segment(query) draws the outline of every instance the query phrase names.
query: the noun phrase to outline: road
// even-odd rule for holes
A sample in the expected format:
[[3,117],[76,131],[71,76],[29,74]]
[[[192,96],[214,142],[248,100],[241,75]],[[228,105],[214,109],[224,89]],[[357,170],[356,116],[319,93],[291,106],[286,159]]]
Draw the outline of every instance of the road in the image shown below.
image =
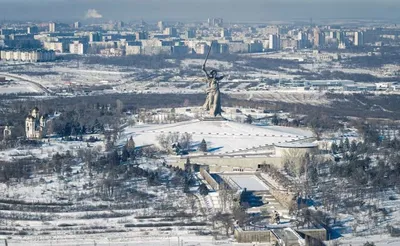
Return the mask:
[[3,76],[19,80],[23,81],[28,82],[34,85],[40,89],[44,92],[49,95],[54,95],[54,92],[53,92],[45,87],[39,83],[37,82],[18,75],[11,74],[5,73],[0,73],[0,76]]

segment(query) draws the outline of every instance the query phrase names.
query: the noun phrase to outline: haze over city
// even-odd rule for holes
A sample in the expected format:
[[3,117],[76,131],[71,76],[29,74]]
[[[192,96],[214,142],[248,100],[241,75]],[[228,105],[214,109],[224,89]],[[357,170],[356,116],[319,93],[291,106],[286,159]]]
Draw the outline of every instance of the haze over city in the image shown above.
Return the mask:
[[0,0],[2,9],[8,9],[0,14],[0,19],[39,20],[71,20],[82,19],[88,9],[96,9],[107,19],[120,19],[126,21],[142,19],[152,21],[159,19],[175,21],[203,20],[207,16],[219,16],[230,22],[256,22],[276,20],[286,21],[300,19],[339,19],[343,18],[350,19],[397,19],[400,11],[400,2],[395,0],[366,1],[358,0],[308,0],[304,1],[284,0],[219,0],[215,1],[209,0],[132,0],[117,0],[113,1],[103,0],[96,1],[90,0],[31,0],[27,1],[17,0]]

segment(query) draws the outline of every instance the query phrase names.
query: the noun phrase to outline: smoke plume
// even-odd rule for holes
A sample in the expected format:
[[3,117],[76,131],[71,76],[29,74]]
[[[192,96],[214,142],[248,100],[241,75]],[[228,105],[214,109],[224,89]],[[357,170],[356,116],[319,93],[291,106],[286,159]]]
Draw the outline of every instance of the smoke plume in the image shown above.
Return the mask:
[[85,17],[87,19],[96,19],[104,17],[95,9],[90,9],[86,12]]

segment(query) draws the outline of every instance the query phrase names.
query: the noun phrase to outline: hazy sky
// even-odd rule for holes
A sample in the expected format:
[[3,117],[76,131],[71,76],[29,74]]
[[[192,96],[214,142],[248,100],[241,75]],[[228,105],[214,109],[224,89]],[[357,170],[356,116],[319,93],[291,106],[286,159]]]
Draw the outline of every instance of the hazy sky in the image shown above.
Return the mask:
[[350,18],[364,19],[368,18],[379,19],[398,19],[400,15],[400,0],[0,0],[0,19],[43,20],[59,20],[68,21],[82,19],[88,9],[96,9],[106,19],[122,20],[126,21],[143,19],[148,21],[161,20],[204,20],[210,17],[222,17],[227,22],[239,22],[248,21],[259,22],[273,20],[315,19]]

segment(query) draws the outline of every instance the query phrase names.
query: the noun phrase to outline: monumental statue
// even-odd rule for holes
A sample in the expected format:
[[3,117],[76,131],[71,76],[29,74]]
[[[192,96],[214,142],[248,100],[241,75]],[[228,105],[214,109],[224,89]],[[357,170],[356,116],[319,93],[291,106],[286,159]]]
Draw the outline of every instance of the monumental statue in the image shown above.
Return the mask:
[[218,72],[215,70],[211,70],[209,73],[206,69],[206,63],[211,50],[212,44],[211,44],[209,52],[208,51],[207,57],[202,67],[202,69],[204,72],[206,76],[207,88],[206,92],[207,94],[206,100],[203,106],[205,110],[209,111],[210,115],[216,117],[216,116],[220,116],[223,111],[221,107],[221,96],[219,86],[219,82],[225,77],[223,76],[218,76]]

